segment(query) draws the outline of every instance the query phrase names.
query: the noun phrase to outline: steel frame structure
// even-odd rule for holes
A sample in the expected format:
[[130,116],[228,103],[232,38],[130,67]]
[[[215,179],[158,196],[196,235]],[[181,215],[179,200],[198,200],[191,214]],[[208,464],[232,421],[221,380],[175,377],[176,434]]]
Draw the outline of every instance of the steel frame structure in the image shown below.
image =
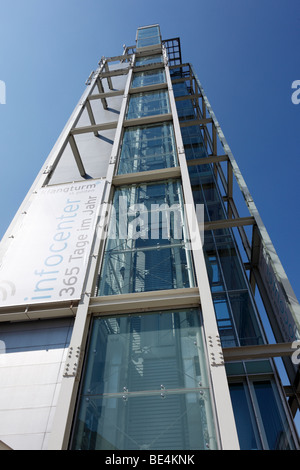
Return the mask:
[[[11,238],[26,215],[26,209],[39,188],[47,185],[68,143],[71,147],[80,175],[85,178],[86,173],[76,141],[76,135],[83,133],[97,133],[107,129],[115,128],[116,132],[105,180],[106,184],[102,204],[102,213],[109,212],[114,190],[119,185],[162,180],[169,178],[180,178],[186,203],[194,207],[194,203],[188,171],[189,166],[211,163],[224,191],[223,198],[227,206],[227,219],[204,223],[204,230],[237,227],[247,258],[246,266],[249,270],[249,278],[253,292],[258,287],[272,326],[279,333],[279,329],[270,300],[264,286],[258,263],[258,257],[261,246],[267,251],[278,281],[284,292],[296,325],[300,332],[300,307],[248,189],[200,82],[191,64],[181,62],[180,42],[175,38],[179,47],[170,62],[166,50],[169,40],[163,41],[164,64],[167,80],[166,84],[151,86],[145,91],[168,89],[171,110],[169,114],[133,120],[124,120],[130,95],[142,91],[138,89],[131,90],[130,86],[135,67],[135,46],[125,47],[123,55],[107,58],[102,58],[96,71],[92,71],[86,82],[87,87],[2,241],[0,255],[8,246]],[[11,308],[0,311],[0,321],[30,320],[39,318],[74,317],[74,326],[48,449],[67,449],[69,441],[90,321],[93,315],[107,315],[160,310],[165,308],[202,306],[202,311],[213,397],[215,405],[215,418],[217,425],[220,449],[238,449],[239,447],[225,370],[226,361],[243,360],[268,357],[285,357],[292,384],[285,389],[294,415],[299,406],[300,388],[299,373],[291,363],[290,358],[294,350],[291,342],[280,341],[275,345],[265,345],[222,349],[219,336],[203,252],[199,247],[201,243],[200,226],[192,243],[197,286],[193,288],[105,297],[94,297],[96,281],[103,255],[105,225],[100,225],[103,218],[99,216],[99,224],[95,235],[82,297],[80,301]],[[116,175],[122,132],[126,126],[150,124],[165,121],[173,121],[179,162],[178,167],[140,173],[123,175]],[[176,107],[176,99],[186,99],[174,97],[170,72],[174,68],[181,70],[182,76],[177,80],[187,82],[191,93],[185,98],[192,99],[198,117],[192,121],[179,122]],[[181,126],[200,125],[209,157],[187,162],[181,135]],[[107,110],[110,97],[122,96],[122,105],[118,121],[101,124],[96,123],[90,103],[96,100]],[[240,217],[233,192],[235,178],[250,214]],[[127,74],[125,90],[113,90],[112,76]],[[87,110],[90,120],[90,126],[77,127],[83,110]],[[116,61],[126,62],[129,67],[110,70],[109,64]],[[245,230],[246,225],[252,227],[252,238],[250,241]],[[186,217],[190,229],[195,212]],[[107,80],[109,91],[104,93],[103,80]],[[93,93],[96,86],[99,93]],[[156,65],[147,67],[153,69]],[[220,154],[219,143],[222,149]]]

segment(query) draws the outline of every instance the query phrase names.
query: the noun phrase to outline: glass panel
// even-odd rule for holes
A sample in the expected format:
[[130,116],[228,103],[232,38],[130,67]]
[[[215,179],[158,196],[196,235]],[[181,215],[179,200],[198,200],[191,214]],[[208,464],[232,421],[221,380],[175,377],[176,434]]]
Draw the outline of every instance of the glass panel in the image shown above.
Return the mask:
[[221,230],[215,233],[215,240],[219,258],[227,288],[229,290],[246,289],[247,287],[246,281],[241,267],[239,258],[238,258],[235,246],[229,231]]
[[177,166],[177,159],[173,125],[167,123],[158,125],[138,127],[132,127],[125,130],[121,148],[120,162],[118,172],[120,174],[132,173],[137,172],[153,170]]
[[223,278],[222,273],[220,266],[218,257],[211,237],[205,237],[204,252],[207,270],[209,280],[212,293],[213,292],[222,292],[225,290]]
[[233,347],[239,345],[236,336],[235,328],[230,309],[227,299],[225,295],[213,296],[214,306],[217,320],[218,328],[222,345],[222,347]]
[[239,339],[242,346],[249,345],[253,345],[262,344],[263,340],[260,328],[257,321],[253,305],[248,291],[243,292],[235,293],[229,293],[230,303]]
[[159,35],[159,26],[155,25],[153,26],[151,26],[138,29],[138,39],[142,38],[155,36]]
[[273,369],[270,360],[259,360],[255,361],[246,361],[245,364],[245,368],[247,373],[250,374],[269,373],[273,373]]
[[274,390],[270,381],[257,382],[254,382],[254,389],[262,420],[268,447],[269,450],[287,450],[295,448],[292,443],[291,432],[285,415],[279,407],[278,397],[275,397]]
[[186,100],[178,101],[176,103],[178,116],[180,121],[191,120],[195,119],[195,115],[194,108],[192,101],[188,99],[184,99]]
[[263,340],[259,326],[256,318],[254,309],[248,292],[246,291],[241,292],[213,295],[213,299],[216,315],[222,346],[227,347],[262,344]]
[[[206,157],[207,153],[204,145],[202,135],[199,126],[189,126],[181,128],[182,136],[187,160]],[[209,169],[211,174],[210,166],[205,170]],[[201,172],[202,166],[201,164],[200,170]]]
[[[191,120],[195,119],[195,114],[194,107],[193,103],[191,99],[184,99],[186,100],[181,100],[176,102],[177,111],[178,115],[180,121],[185,120]],[[189,92],[187,87],[185,83],[174,83],[172,84],[174,95],[175,97],[184,96],[188,96]]]
[[167,312],[148,313],[147,315],[132,315],[128,317],[98,318],[94,320],[87,359],[78,415],[76,422],[72,449],[113,449],[117,450],[186,449],[216,449],[215,434],[200,323],[200,313],[198,309],[190,309]]
[[230,391],[233,408],[238,435],[240,447],[241,450],[261,450],[261,445],[256,426],[253,411],[251,406],[250,401],[243,384],[241,383],[230,384]]
[[165,73],[163,69],[160,70],[155,70],[139,72],[134,73],[133,78],[131,85],[132,88],[156,84],[166,83]]
[[166,90],[162,90],[153,92],[145,93],[138,93],[130,96],[129,105],[127,113],[127,119],[139,118],[147,116],[158,115],[168,113],[170,112],[170,108],[168,94]]
[[137,57],[135,63],[136,66],[141,66],[153,64],[163,62],[163,59],[162,55],[158,54],[159,55],[155,55],[144,57]]
[[154,26],[150,27],[144,28],[138,30],[137,37],[137,48],[145,47],[147,46],[160,44],[161,43],[159,26]]
[[174,94],[175,97],[184,96],[188,96],[189,94],[186,83],[173,83],[172,86]]
[[148,46],[156,45],[160,44],[160,37],[158,36],[154,36],[152,37],[139,39],[137,42],[137,48],[147,47]]
[[115,193],[113,205],[113,216],[111,220],[100,280],[98,295],[112,295],[126,293],[189,287],[193,287],[193,274],[190,253],[186,246],[186,238],[183,214],[181,187],[178,181],[170,181],[166,183],[133,185],[129,187],[118,188]]

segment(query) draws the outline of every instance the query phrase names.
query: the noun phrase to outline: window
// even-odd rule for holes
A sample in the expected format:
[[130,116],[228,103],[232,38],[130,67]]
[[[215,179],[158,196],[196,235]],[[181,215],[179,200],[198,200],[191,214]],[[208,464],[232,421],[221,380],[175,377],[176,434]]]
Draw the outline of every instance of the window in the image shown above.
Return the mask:
[[[185,151],[187,161],[188,160],[206,157],[207,153],[204,144],[203,139],[200,128],[197,126],[189,126],[185,127],[182,127],[181,130]],[[202,169],[203,165],[200,166],[200,172]],[[203,166],[208,167],[208,164]]]
[[161,169],[177,166],[177,158],[174,134],[173,125],[170,123],[162,123],[164,124],[138,127],[130,127],[125,130],[121,147],[120,162],[118,170],[118,174],[122,174]]
[[135,63],[136,66],[143,66],[157,63],[161,63],[163,62],[163,58],[162,55],[158,54],[157,55],[153,55],[144,57],[137,57]]
[[294,449],[294,444],[290,429],[285,412],[273,379],[262,380],[254,379],[230,384],[230,390],[233,407],[240,444],[242,450],[260,449],[267,450],[289,450]]
[[158,25],[154,25],[154,26],[147,27],[138,29],[137,34],[137,47],[138,49],[143,47],[159,45],[161,44],[160,31],[160,29]]
[[198,309],[188,309],[115,317],[96,317],[93,322],[82,387],[79,402],[79,409],[74,431],[72,448],[84,450],[166,450],[203,450],[216,448],[216,443],[204,349],[201,332],[200,313]]
[[111,219],[98,290],[99,296],[180,288],[193,287],[194,281],[190,252],[187,248],[181,189],[180,183],[176,181],[170,181],[157,184],[146,184],[134,185],[117,189],[114,196],[113,207],[113,215]]
[[138,72],[134,73],[132,82],[131,87],[133,88],[145,86],[150,85],[165,83],[166,82],[165,73],[163,69],[158,69],[160,70],[154,70]]
[[251,400],[246,386],[242,383],[234,383],[230,385],[230,393],[234,411],[237,430],[239,439],[240,449],[243,450],[262,450],[261,443],[253,409],[251,405]]
[[239,345],[236,332],[235,327],[230,308],[226,295],[214,295],[213,298],[214,305],[216,316],[222,347],[233,347]]
[[166,90],[162,90],[158,91],[145,93],[138,93],[130,96],[128,109],[127,114],[127,119],[131,119],[163,114],[170,113],[170,106],[169,101],[168,94]]

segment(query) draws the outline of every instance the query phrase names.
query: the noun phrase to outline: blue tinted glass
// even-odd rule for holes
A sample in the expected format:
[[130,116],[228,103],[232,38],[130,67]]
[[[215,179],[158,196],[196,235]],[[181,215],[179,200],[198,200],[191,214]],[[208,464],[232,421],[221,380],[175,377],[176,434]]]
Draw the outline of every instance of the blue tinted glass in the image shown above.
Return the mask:
[[153,45],[157,45],[161,43],[159,27],[158,26],[154,26],[152,27],[144,28],[138,30],[137,39],[137,48],[149,46]]
[[232,312],[234,319],[235,325],[240,342],[241,346],[250,345],[255,345],[263,343],[263,339],[261,331],[256,317],[254,308],[248,291],[241,292],[229,293],[229,299]]
[[[204,144],[203,139],[200,128],[197,126],[189,126],[185,127],[182,127],[181,130],[185,151],[186,156],[187,160],[206,157],[207,153]],[[201,172],[203,169],[201,165]]]
[[159,91],[144,93],[138,93],[130,96],[129,105],[126,118],[128,119],[138,118],[155,115],[165,114],[170,112],[170,108],[168,94],[166,90]]
[[96,318],[93,323],[90,343],[85,370],[85,375],[81,392],[79,412],[77,417],[72,448],[84,450],[112,449],[116,450],[187,449],[216,449],[216,442],[207,375],[204,347],[201,334],[200,313],[197,309],[182,310],[116,317]]
[[157,55],[148,56],[144,57],[140,57],[136,58],[135,65],[138,66],[150,65],[151,64],[163,62],[163,58],[162,55],[159,54]]
[[188,120],[192,120],[196,118],[193,104],[191,100],[187,99],[186,100],[178,101],[176,102],[178,116],[180,121]]
[[290,434],[291,434],[287,420],[284,414],[280,412],[271,382],[267,381],[262,382],[254,382],[254,387],[257,400],[261,416],[269,450],[288,450],[292,448],[291,438]]
[[120,174],[154,170],[177,166],[177,157],[173,126],[171,123],[164,123],[164,124],[148,126],[127,128],[125,131],[121,147],[120,162],[118,172]]
[[163,69],[159,69],[161,70],[155,70],[139,72],[134,73],[132,82],[131,87],[133,88],[150,85],[157,84],[165,83],[166,82],[165,73]]
[[137,47],[140,48],[149,46],[156,45],[160,44],[160,40],[159,36],[154,36],[156,37],[151,37],[147,38],[139,39],[137,43]]
[[233,408],[238,435],[240,447],[241,450],[257,450],[261,449],[261,445],[258,437],[257,428],[254,429],[254,417],[251,405],[249,400],[246,395],[244,386],[241,382],[236,384],[230,384],[230,392]]
[[238,342],[236,338],[236,334],[234,324],[231,313],[229,305],[225,295],[217,295],[219,296],[214,295],[213,299],[216,316],[221,342],[223,347],[231,347],[238,346]]
[[138,39],[142,38],[155,36],[159,35],[159,27],[157,26],[150,26],[152,27],[147,27],[139,29],[138,30]]

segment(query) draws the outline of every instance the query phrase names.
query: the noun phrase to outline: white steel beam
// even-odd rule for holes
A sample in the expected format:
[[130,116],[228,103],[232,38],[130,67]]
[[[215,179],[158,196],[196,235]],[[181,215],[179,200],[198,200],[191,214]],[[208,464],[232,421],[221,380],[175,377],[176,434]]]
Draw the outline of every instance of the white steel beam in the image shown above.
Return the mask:
[[98,131],[103,131],[113,129],[117,127],[118,121],[111,121],[113,122],[108,122],[99,124],[84,126],[73,128],[70,132],[70,134],[75,135],[93,132],[94,133]]
[[113,181],[113,186],[118,186],[130,184],[137,184],[147,182],[159,181],[172,178],[179,178],[181,174],[179,167],[172,167],[156,170],[152,170],[141,172],[126,174],[118,175],[114,176]]
[[222,450],[239,450],[239,444],[233,411],[229,391],[222,351],[208,277],[204,255],[202,248],[202,242],[199,228],[194,226],[197,219],[194,204],[194,200],[191,187],[186,158],[181,134],[180,127],[170,74],[168,67],[166,65],[166,73],[175,134],[179,159],[185,203],[187,209],[186,216],[189,233],[193,235],[191,242],[192,252],[194,260],[194,266],[200,298],[204,330],[208,354],[208,363],[215,407],[217,416],[216,421]]
[[[109,98],[111,97],[122,96],[124,95],[124,90],[113,90],[115,91],[102,92],[95,94],[90,95],[88,99],[89,99],[89,101],[100,99]],[[106,107],[105,109],[107,109],[107,104]]]
[[139,118],[126,119],[124,123],[124,127],[139,126],[154,124],[158,123],[167,122],[172,120],[172,114],[170,113],[166,113],[166,114],[147,116]]
[[78,149],[77,144],[73,135],[71,134],[70,133],[69,139],[69,143],[73,153],[75,161],[79,171],[80,174],[83,178],[86,174],[86,173],[80,154]]
[[200,303],[199,291],[198,288],[183,288],[181,289],[177,289],[145,292],[130,294],[123,294],[115,296],[97,297],[91,298],[90,305],[90,312],[103,315],[110,315],[114,313],[125,314],[136,312],[141,312],[162,310],[166,309],[187,308],[199,307]]

